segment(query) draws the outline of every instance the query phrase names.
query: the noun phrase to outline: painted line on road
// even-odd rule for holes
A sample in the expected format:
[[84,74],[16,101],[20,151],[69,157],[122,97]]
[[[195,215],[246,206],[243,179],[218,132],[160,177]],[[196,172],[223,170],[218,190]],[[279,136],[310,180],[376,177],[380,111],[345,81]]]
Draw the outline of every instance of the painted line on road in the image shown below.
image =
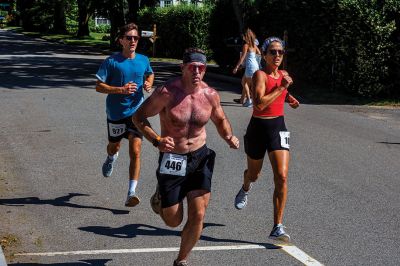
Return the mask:
[[305,265],[310,266],[315,266],[324,265],[313,258],[297,247],[293,245],[279,245],[283,251],[284,251],[296,259],[301,262]]
[[3,251],[1,245],[0,247],[0,266],[7,266],[7,264]]
[[[90,255],[113,254],[136,253],[146,253],[169,252],[175,252],[179,251],[179,247],[173,247],[171,248],[150,248],[128,249],[97,250],[87,250],[75,251],[55,252],[33,253],[18,253],[14,256],[57,256],[80,255]],[[280,249],[284,251],[305,265],[309,266],[324,265],[319,262],[308,255],[300,249],[295,246],[291,245],[277,245]],[[196,247],[193,248],[193,251],[210,251],[233,250],[241,250],[262,249],[266,249],[266,246],[260,245],[233,245],[229,246],[218,246]]]

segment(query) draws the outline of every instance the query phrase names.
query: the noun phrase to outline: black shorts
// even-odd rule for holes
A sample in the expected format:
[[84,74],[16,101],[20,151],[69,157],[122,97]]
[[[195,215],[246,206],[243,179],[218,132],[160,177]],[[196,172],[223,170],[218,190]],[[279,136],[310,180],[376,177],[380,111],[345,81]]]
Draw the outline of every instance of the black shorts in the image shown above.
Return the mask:
[[143,139],[143,135],[142,134],[135,126],[132,121],[132,117],[130,116],[120,120],[114,121],[107,119],[108,136],[108,140],[113,143],[119,142],[123,138],[128,138],[129,134],[131,134],[135,137]]
[[[162,208],[166,208],[174,205],[182,201],[186,196],[188,192],[195,190],[205,190],[211,193],[211,183],[215,159],[216,153],[210,149],[209,150],[206,145],[193,152],[181,155],[165,153],[160,152],[159,161],[159,165],[156,173],[158,181],[161,200]],[[181,170],[182,165],[179,164],[179,160],[175,161],[165,159],[163,163],[164,153],[167,158],[168,155],[173,156],[186,156],[187,160],[185,173],[182,177],[181,175],[166,174],[165,169],[175,169],[175,167]]]
[[245,152],[250,158],[256,160],[263,159],[265,155],[266,151],[271,152],[277,150],[289,150],[290,146],[289,145],[290,132],[287,131],[284,120],[284,116],[278,116],[280,117],[269,119],[264,119],[253,117],[251,119],[244,137]]

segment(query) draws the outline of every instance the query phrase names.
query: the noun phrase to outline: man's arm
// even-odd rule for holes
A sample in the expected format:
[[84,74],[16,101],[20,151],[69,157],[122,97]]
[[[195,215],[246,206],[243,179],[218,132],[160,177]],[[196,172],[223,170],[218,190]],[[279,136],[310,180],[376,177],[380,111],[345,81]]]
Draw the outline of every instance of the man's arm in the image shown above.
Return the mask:
[[170,137],[162,137],[153,130],[150,123],[147,118],[154,116],[160,113],[167,105],[171,96],[164,86],[156,89],[144,102],[141,106],[135,113],[132,118],[134,124],[142,133],[146,139],[153,143],[154,146],[158,147],[160,151],[167,152],[171,151],[174,147],[174,140]]
[[145,79],[143,88],[144,88],[146,92],[150,92],[152,88],[154,80],[154,73],[150,73],[152,74],[147,75]]
[[96,91],[101,93],[108,94],[131,94],[137,91],[137,85],[134,83],[128,83],[121,87],[111,86],[99,80],[97,80],[96,85]]
[[229,121],[224,112],[220,103],[220,98],[218,94],[214,89],[213,92],[210,93],[210,97],[213,108],[211,115],[211,119],[215,125],[219,134],[228,144],[231,148],[238,149],[239,147],[239,141],[237,137],[233,135],[231,125]]

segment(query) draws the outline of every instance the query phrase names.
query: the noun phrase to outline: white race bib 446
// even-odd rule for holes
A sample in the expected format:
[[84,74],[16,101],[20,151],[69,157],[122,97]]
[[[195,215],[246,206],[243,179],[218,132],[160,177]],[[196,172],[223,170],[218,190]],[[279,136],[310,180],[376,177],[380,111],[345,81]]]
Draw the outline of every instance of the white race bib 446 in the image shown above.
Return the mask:
[[168,153],[164,153],[160,167],[160,173],[162,174],[166,174],[180,176],[186,176],[187,156],[185,155],[174,154]]

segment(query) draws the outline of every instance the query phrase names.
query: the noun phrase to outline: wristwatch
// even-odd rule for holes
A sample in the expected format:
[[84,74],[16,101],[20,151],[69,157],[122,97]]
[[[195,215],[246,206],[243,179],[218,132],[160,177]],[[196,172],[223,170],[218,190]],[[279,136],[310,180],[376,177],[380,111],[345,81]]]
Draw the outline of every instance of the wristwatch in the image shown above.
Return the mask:
[[161,138],[162,137],[158,136],[152,141],[152,143],[154,147],[158,147],[160,143]]

